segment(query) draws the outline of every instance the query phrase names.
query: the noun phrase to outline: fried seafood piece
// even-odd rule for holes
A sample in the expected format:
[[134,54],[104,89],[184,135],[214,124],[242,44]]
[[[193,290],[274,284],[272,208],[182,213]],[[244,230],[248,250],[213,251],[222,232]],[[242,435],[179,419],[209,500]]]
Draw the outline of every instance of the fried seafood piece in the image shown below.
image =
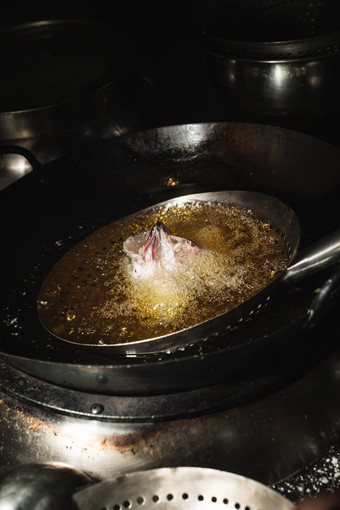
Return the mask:
[[147,278],[164,273],[170,273],[175,270],[177,266],[187,260],[187,258],[199,250],[196,244],[191,240],[173,235],[170,229],[162,221],[157,221],[151,230],[134,236],[127,238],[123,245],[123,249],[130,259],[133,266],[135,276],[141,278]]

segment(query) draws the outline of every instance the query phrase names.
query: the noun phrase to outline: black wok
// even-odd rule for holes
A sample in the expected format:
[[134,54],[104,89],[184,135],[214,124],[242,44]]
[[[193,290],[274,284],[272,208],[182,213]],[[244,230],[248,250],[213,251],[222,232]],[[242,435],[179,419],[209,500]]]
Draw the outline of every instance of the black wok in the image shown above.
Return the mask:
[[[4,318],[1,325],[1,351],[4,358],[18,368],[53,382],[92,391],[125,393],[174,391],[213,383],[250,364],[268,348],[274,352],[291,337],[292,330],[300,332],[317,322],[317,315],[338,286],[338,273],[326,274],[322,270],[315,281],[308,278],[301,291],[294,289],[296,300],[292,303],[292,292],[280,292],[279,314],[271,303],[248,323],[223,336],[219,343],[207,342],[197,350],[190,348],[175,354],[137,356],[128,358],[69,345],[48,334],[37,317],[36,300],[41,284],[55,262],[74,244],[99,227],[155,203],[190,193],[229,189],[239,189],[264,192],[283,200],[296,211],[302,226],[301,247],[308,245],[337,228],[338,200],[340,151],[335,147],[309,136],[275,127],[244,124],[220,123],[168,127],[147,131],[92,145],[82,151],[50,163],[26,176],[1,192],[1,257],[3,272],[1,291],[2,314]],[[316,286],[324,290],[317,297],[314,292]]]

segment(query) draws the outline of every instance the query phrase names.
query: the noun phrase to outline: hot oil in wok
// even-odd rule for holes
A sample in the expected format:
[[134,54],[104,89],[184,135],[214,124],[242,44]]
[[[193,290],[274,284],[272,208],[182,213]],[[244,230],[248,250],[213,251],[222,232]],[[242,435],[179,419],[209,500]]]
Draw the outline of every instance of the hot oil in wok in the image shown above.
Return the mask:
[[[38,300],[38,310],[41,321],[55,335],[71,342],[91,344],[111,344],[132,342],[164,335],[197,324],[233,308],[267,285],[285,269],[287,262],[286,244],[280,235],[268,224],[257,219],[251,212],[224,203],[189,203],[183,205],[159,206],[112,223],[96,231],[74,247],[54,266],[43,283]],[[170,274],[162,278],[139,279],[134,277],[130,261],[122,249],[123,241],[128,237],[150,229],[158,219],[166,224],[174,235],[193,240],[200,249]]]

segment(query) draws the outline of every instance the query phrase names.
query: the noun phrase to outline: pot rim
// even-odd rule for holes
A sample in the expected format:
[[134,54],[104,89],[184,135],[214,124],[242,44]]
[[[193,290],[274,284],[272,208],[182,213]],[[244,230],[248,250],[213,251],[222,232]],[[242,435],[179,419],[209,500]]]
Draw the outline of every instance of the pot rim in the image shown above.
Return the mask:
[[193,37],[201,48],[212,54],[237,60],[271,62],[283,62],[302,61],[328,58],[339,55],[340,47],[340,30],[324,35],[300,39],[272,41],[240,41],[217,36],[202,28],[193,30]]
[[42,38],[53,37],[65,33],[72,36],[76,39],[79,33],[88,39],[93,37],[103,41],[106,45],[111,44],[112,49],[117,43],[122,54],[119,63],[113,60],[102,75],[98,75],[97,79],[74,92],[67,97],[47,104],[0,111],[0,130],[2,139],[24,138],[30,138],[38,136],[59,133],[92,120],[98,113],[105,116],[109,107],[107,101],[108,97],[115,89],[129,71],[131,61],[136,56],[137,47],[127,34],[102,22],[83,20],[44,20],[15,25],[0,30],[0,44],[4,43],[9,44],[31,38]]

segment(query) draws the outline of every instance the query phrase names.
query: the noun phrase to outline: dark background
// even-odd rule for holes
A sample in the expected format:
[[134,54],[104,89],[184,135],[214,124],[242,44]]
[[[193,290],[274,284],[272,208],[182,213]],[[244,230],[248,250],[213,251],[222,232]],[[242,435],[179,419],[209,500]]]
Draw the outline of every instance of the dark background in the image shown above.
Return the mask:
[[156,124],[166,124],[202,121],[226,120],[224,112],[219,119],[215,112],[211,112],[211,106],[206,104],[207,96],[204,91],[206,78],[205,63],[201,50],[194,44],[190,35],[191,3],[187,0],[180,2],[149,1],[145,2],[107,2],[99,0],[69,1],[37,1],[20,3],[7,0],[1,4],[3,6],[0,18],[0,28],[11,26],[32,21],[59,19],[81,19],[105,22],[124,31],[137,45],[140,56],[140,63],[157,87],[158,94],[168,100],[161,102],[164,106],[161,118],[156,120]]
[[293,120],[280,118],[265,118],[260,115],[252,116],[246,112],[237,110],[228,97],[222,96],[213,82],[207,56],[194,39],[192,31],[193,22],[200,6],[204,11],[214,0],[183,0],[182,2],[150,1],[143,2],[90,0],[67,1],[63,0],[44,1],[38,0],[22,3],[6,0],[2,2],[0,29],[32,21],[73,19],[104,22],[124,32],[137,46],[139,54],[138,62],[143,75],[147,76],[154,85],[156,93],[151,102],[150,115],[144,115],[146,122],[142,127],[157,127],[162,125],[181,124],[194,122],[243,121],[279,125],[305,132],[338,144],[340,139],[339,130],[334,131],[334,114],[322,120],[316,119],[315,123],[302,121],[297,123]]
[[75,1],[32,1],[23,3],[6,0],[1,3],[1,16],[0,25],[5,26],[30,21],[49,19],[86,19],[104,21],[114,25],[124,27],[146,40],[156,35],[164,39],[165,33],[178,36],[178,28],[186,24],[187,16],[190,9],[188,0],[180,3],[173,2],[149,1],[145,2],[113,1],[93,0]]

